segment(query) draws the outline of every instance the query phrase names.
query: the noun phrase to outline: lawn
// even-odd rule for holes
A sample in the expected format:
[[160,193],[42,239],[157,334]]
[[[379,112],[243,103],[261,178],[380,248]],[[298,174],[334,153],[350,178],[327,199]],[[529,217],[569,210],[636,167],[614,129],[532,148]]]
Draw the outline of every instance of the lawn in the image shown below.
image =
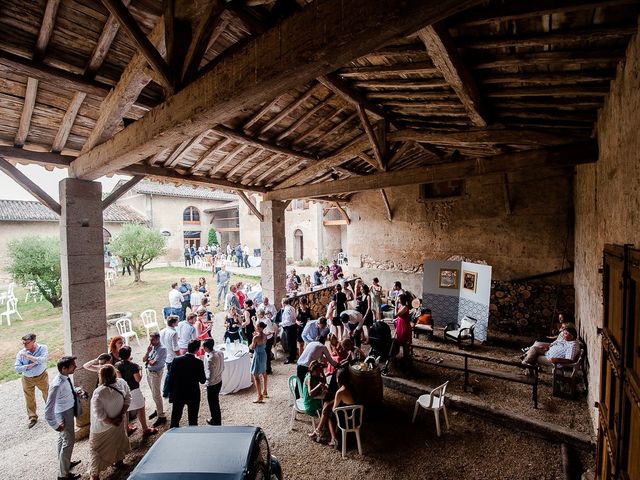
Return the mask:
[[[50,367],[64,354],[64,336],[62,322],[62,308],[53,308],[47,301],[23,303],[26,292],[21,286],[14,291],[19,301],[18,309],[24,320],[19,320],[16,316],[12,316],[12,324],[9,328],[5,321],[0,327],[0,382],[20,377],[14,370],[15,355],[21,347],[20,339],[24,334],[32,332],[37,334],[39,342],[47,345],[49,349]],[[144,332],[139,316],[143,310],[151,308],[155,309],[160,320],[162,308],[168,304],[167,296],[172,282],[177,281],[184,275],[192,285],[197,284],[198,277],[206,276],[215,297],[216,287],[210,272],[185,268],[165,267],[152,269],[142,273],[143,283],[133,284],[130,276],[118,277],[115,285],[107,288],[107,313],[122,311],[132,311],[134,326],[139,335]],[[260,278],[233,274],[232,281],[241,281],[256,284]],[[220,311],[215,306],[215,300],[212,306],[212,311]]]

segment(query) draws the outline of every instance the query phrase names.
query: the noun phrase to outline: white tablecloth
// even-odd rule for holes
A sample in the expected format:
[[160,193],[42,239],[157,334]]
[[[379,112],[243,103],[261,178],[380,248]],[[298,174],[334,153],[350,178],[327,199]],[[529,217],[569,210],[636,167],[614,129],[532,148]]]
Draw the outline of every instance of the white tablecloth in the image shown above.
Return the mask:
[[222,383],[221,394],[230,394],[247,388],[252,385],[250,370],[250,358],[248,346],[239,343],[236,350],[232,343],[230,347],[230,352],[226,351],[226,344],[222,343],[215,346],[215,350],[220,351],[222,350],[225,355],[224,365],[224,369],[222,377]]

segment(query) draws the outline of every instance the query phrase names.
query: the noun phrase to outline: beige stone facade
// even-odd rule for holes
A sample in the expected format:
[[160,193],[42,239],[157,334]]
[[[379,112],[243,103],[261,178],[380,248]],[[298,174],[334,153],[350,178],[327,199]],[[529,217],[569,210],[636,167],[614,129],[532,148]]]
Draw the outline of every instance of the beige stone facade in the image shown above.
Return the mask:
[[[597,163],[577,167],[575,194],[576,223],[575,230],[576,240],[575,259],[576,314],[581,335],[588,344],[589,386],[599,385],[600,373],[600,337],[597,333],[597,328],[602,325],[603,314],[602,301],[602,277],[598,271],[602,264],[604,244],[640,244],[640,95],[640,78],[637,73],[640,68],[640,38],[636,35],[628,48],[626,62],[619,65],[616,79],[612,84],[611,92],[598,118],[599,159]],[[588,403],[592,406],[599,398],[599,388],[590,388]],[[597,411],[592,408],[594,428],[597,424]]]

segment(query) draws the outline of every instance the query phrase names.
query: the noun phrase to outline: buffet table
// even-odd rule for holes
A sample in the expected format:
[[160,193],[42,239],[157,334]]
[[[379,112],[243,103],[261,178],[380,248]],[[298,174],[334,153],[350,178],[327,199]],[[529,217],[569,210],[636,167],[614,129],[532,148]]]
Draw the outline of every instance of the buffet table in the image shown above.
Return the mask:
[[222,383],[221,394],[230,394],[247,388],[252,385],[250,370],[251,357],[250,356],[248,346],[240,343],[236,345],[230,343],[228,352],[226,344],[222,343],[214,347],[216,351],[221,351],[225,354],[224,365],[224,370],[222,376]]

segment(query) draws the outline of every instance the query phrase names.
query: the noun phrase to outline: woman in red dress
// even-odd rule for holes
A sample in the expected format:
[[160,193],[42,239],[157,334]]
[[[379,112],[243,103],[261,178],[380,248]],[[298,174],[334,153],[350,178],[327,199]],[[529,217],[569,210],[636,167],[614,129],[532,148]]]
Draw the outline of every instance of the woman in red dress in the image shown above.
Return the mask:
[[399,346],[402,346],[403,354],[403,362],[406,368],[410,365],[410,348],[412,341],[412,328],[410,318],[409,307],[406,294],[399,295],[397,301],[397,316],[395,320],[396,330],[396,341]]

